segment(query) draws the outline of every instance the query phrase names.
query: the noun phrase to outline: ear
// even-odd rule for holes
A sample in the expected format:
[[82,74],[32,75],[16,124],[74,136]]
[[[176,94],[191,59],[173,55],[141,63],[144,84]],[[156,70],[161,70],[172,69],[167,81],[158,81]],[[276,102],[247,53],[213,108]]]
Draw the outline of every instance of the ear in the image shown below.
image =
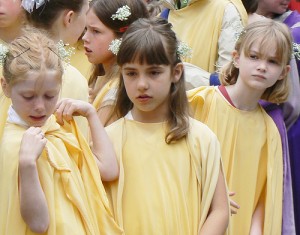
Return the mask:
[[1,79],[1,85],[3,92],[4,93],[6,97],[10,98],[11,94],[11,89],[9,85],[3,77]]
[[280,80],[285,79],[290,71],[291,67],[290,65],[285,65],[287,66],[284,66],[281,74],[279,78],[277,79]]
[[240,57],[239,53],[235,50],[232,52],[232,56],[233,64],[236,68],[239,68],[239,61]]
[[65,27],[68,27],[73,21],[75,16],[75,12],[71,10],[65,10],[63,17],[63,22]]
[[179,81],[182,75],[184,66],[183,63],[177,63],[173,69],[173,73],[172,82],[175,83]]

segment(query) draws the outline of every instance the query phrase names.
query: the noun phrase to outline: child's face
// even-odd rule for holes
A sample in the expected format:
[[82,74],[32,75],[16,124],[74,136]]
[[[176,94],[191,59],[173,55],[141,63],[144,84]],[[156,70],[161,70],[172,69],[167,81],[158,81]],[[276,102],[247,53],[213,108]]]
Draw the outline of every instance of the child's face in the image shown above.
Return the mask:
[[115,61],[115,57],[110,50],[108,50],[110,44],[116,37],[114,33],[111,29],[107,27],[101,22],[92,9],[87,14],[86,32],[83,37],[84,45],[87,57],[89,61],[93,64],[103,64],[104,68],[111,64]]
[[259,90],[263,92],[268,88],[274,85],[278,79],[279,80],[284,79],[289,71],[290,67],[287,65],[283,66],[281,61],[276,58],[276,49],[275,45],[270,47],[270,50],[267,51],[267,54],[262,54],[260,51],[260,40],[257,40],[251,47],[249,51],[249,56],[246,56],[243,51],[240,56],[234,52],[234,59],[239,69],[239,76],[238,80],[240,80],[253,89]]
[[288,8],[288,3],[289,5],[290,0],[258,0],[258,9],[260,13],[267,17],[271,16],[273,14],[280,14],[280,15],[286,12]]
[[127,63],[123,65],[121,70],[126,91],[129,98],[132,102],[134,106],[132,112],[134,116],[135,120],[142,122],[158,122],[165,121],[169,115],[169,108],[168,108],[171,84],[176,82],[180,79],[182,72],[182,64],[178,64],[172,69],[170,65],[152,65],[144,64],[142,65],[137,62],[132,63]]
[[23,17],[24,12],[22,7],[21,6],[21,1],[19,0],[0,0],[0,28],[3,28],[12,27],[20,22],[20,18]]
[[61,79],[57,72],[49,70],[42,71],[44,72],[36,71],[31,71],[27,73],[21,78],[12,85],[3,86],[4,94],[10,98],[11,98],[13,107],[20,117],[30,126],[40,127],[46,122],[50,115],[54,113],[56,104],[59,96],[61,85]]

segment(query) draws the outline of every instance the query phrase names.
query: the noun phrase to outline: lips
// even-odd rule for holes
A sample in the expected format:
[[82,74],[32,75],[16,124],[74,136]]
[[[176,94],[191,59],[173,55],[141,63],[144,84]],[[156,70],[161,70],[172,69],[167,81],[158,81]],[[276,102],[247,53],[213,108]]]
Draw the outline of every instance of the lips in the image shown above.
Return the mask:
[[40,121],[44,120],[46,116],[44,115],[42,116],[30,116],[31,119],[35,121]]
[[148,101],[153,97],[146,95],[141,95],[137,97],[137,99],[138,101],[143,103]]
[[91,53],[93,51],[89,49],[90,48],[84,47],[85,49],[86,54],[87,53]]
[[252,75],[255,77],[262,79],[266,79],[265,76],[261,75]]

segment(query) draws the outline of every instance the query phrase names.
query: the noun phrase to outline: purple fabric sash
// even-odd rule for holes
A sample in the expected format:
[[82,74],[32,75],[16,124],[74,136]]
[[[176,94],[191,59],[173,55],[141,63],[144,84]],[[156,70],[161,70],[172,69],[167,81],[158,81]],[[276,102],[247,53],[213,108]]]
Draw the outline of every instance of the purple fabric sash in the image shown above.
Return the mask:
[[[259,101],[266,111],[272,118],[276,125],[279,131],[281,138],[282,142],[283,158],[283,197],[282,220],[282,235],[292,235],[296,234],[295,229],[294,211],[293,196],[292,186],[291,169],[289,155],[289,149],[287,139],[287,133],[281,109],[278,105],[264,101]],[[299,147],[299,142],[298,145]]]

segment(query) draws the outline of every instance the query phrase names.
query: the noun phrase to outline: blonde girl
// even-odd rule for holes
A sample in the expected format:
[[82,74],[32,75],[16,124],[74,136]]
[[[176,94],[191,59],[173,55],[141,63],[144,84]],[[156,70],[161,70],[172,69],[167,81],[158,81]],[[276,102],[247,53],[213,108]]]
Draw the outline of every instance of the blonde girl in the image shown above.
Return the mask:
[[[0,144],[0,234],[7,235],[15,234],[24,235],[41,233],[50,235],[69,234],[123,234],[113,219],[101,180],[113,180],[118,177],[118,168],[114,151],[94,108],[87,102],[71,100],[69,99],[61,101],[57,104],[62,84],[63,65],[60,59],[61,51],[49,37],[36,30],[30,29],[23,35],[11,42],[5,52],[2,51],[0,56],[3,67],[4,78],[0,79],[4,94],[13,102],[8,111],[8,117]],[[72,118],[73,113],[86,117],[90,125],[94,145],[91,151]],[[58,124],[53,113],[57,108],[57,119],[63,128]]]
[[221,144],[224,169],[229,190],[235,192],[234,200],[241,206],[237,215],[233,216],[229,225],[228,234],[281,234],[282,210],[282,200],[283,170],[281,140],[277,127],[258,102],[261,99],[275,103],[283,103],[287,98],[289,93],[288,78],[287,78],[290,68],[289,63],[291,56],[292,45],[290,32],[285,25],[269,20],[250,23],[241,34],[236,44],[231,63],[223,68],[220,77],[223,85],[218,87],[200,87],[188,92],[189,101],[194,118],[207,124],[216,134]]

